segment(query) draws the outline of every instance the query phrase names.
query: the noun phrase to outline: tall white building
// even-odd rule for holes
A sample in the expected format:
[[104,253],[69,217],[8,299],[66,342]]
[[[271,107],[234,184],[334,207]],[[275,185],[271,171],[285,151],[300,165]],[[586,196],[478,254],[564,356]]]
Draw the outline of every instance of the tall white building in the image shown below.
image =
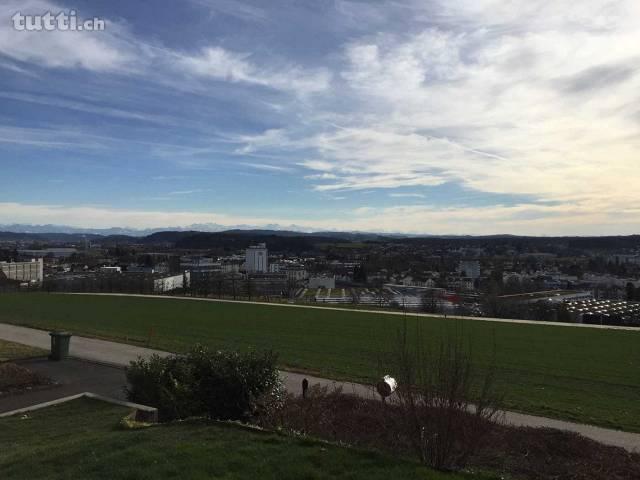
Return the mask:
[[9,280],[14,280],[24,282],[42,282],[43,278],[43,261],[42,257],[37,259],[34,259],[28,262],[0,262],[0,269]]
[[246,249],[246,271],[249,273],[265,273],[269,272],[268,257],[268,250],[265,243],[261,243],[255,246],[251,246]]

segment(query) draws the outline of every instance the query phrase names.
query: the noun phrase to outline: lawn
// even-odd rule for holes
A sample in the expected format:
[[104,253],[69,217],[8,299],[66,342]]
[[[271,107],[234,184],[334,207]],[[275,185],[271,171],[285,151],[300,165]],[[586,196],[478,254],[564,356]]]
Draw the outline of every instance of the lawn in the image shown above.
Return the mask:
[[[403,321],[403,317],[372,313],[167,299],[31,294],[9,294],[0,296],[0,321],[47,329],[64,328],[77,333],[144,345],[151,337],[151,346],[170,351],[183,351],[198,342],[218,348],[242,348],[273,349],[280,354],[281,365],[339,379],[368,380],[381,374],[377,367],[384,352],[393,349],[397,332]],[[408,317],[409,325],[420,322],[426,342],[435,342],[454,328],[462,329],[471,342],[476,362],[480,368],[490,364],[494,351],[499,386],[505,393],[505,407],[520,411],[640,432],[640,331],[606,330],[557,326],[501,323],[480,321]]]
[[307,289],[304,294],[304,297],[315,297],[318,289]]
[[346,296],[343,288],[333,288],[331,291],[331,298],[342,298]]
[[46,355],[48,352],[44,350],[20,344],[6,341],[0,339],[0,362],[9,361]]
[[436,473],[410,461],[401,460],[370,452],[339,447],[320,442],[255,431],[235,425],[196,420],[157,426],[140,430],[123,430],[117,427],[119,421],[128,411],[121,407],[87,399],[79,400],[29,413],[26,418],[20,415],[0,420],[0,468],[3,480],[72,479],[205,479],[215,478],[234,479],[349,479],[386,480],[392,478],[434,480],[455,480],[489,478]]

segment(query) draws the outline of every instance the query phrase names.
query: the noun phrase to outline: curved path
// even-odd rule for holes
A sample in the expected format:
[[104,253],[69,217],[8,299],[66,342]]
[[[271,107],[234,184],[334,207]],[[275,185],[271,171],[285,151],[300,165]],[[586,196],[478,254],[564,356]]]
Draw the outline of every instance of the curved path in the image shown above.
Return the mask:
[[252,304],[276,307],[302,308],[353,312],[373,314],[391,315],[400,316],[409,315],[417,317],[457,319],[505,323],[526,324],[598,329],[640,331],[639,327],[585,324],[560,322],[508,319],[485,317],[477,317],[411,312],[392,311],[337,307],[308,305],[291,303],[279,303],[239,300],[232,300],[196,297],[161,295],[135,294],[119,293],[65,293],[57,292],[51,294],[60,295],[112,296],[147,298],[210,302],[223,303]]
[[[640,452],[640,434],[625,432],[598,427],[512,412],[504,412],[504,422],[515,426],[542,427],[571,431],[607,445],[621,447],[632,452]],[[121,367],[128,366],[130,362],[140,357],[147,358],[155,353],[163,357],[171,353],[162,351],[113,342],[78,336],[72,336],[70,354],[74,357]],[[363,384],[336,381],[292,372],[281,371],[287,390],[295,393],[300,392],[302,379],[307,378],[311,384],[341,387],[345,393],[351,393],[365,397],[370,397],[375,395],[371,387]],[[45,349],[50,348],[50,338],[47,331],[0,323],[0,339],[11,341]]]

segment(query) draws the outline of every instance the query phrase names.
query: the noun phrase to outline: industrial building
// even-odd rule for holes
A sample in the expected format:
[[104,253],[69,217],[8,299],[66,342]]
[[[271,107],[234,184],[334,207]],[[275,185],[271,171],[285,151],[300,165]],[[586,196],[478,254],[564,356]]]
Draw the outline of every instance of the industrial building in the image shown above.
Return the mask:
[[567,310],[577,323],[594,324],[636,326],[640,326],[640,302],[619,301],[611,300],[591,300],[574,301],[565,303]]
[[533,303],[541,301],[547,301],[552,304],[559,304],[565,302],[573,301],[588,300],[593,298],[592,292],[586,291],[560,290],[552,290],[550,291],[542,291],[498,296],[498,300],[516,303]]
[[39,258],[26,262],[0,262],[0,270],[8,280],[11,280],[23,282],[42,282],[44,277],[43,268],[43,258]]

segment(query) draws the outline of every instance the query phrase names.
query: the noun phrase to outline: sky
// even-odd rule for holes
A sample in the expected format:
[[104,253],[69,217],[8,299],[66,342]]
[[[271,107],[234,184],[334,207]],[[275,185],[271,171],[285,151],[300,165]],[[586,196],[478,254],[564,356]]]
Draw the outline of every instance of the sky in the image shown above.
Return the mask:
[[[38,0],[3,0],[0,6],[0,224],[53,224],[89,228],[125,227],[142,229],[212,224],[258,226],[299,229],[444,234],[605,235],[640,233],[640,3],[636,0],[402,0],[380,1],[334,0],[180,0],[77,0],[73,3]],[[15,31],[13,14],[56,14],[74,9],[79,19],[104,19],[105,31]]]

